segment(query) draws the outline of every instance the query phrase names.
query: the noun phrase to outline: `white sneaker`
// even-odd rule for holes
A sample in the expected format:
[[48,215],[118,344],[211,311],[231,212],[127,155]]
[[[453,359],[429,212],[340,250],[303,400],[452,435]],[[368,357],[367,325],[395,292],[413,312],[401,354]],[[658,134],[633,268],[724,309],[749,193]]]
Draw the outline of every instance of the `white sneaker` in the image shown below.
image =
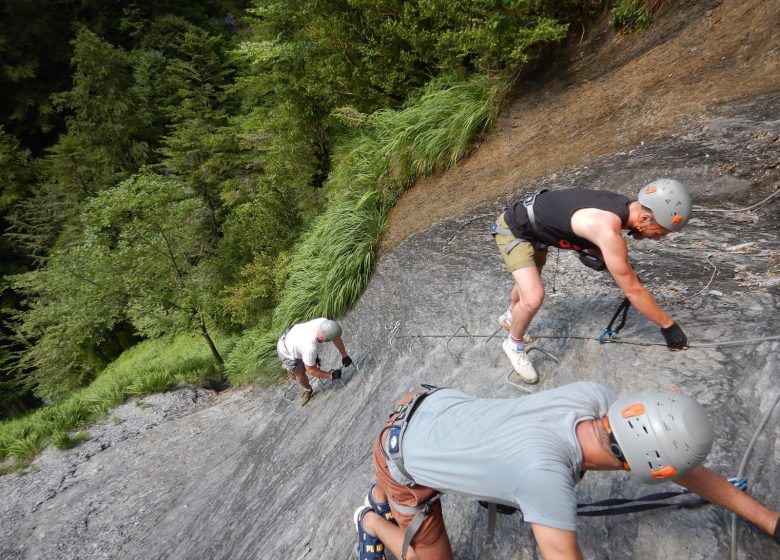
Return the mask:
[[511,331],[511,324],[512,318],[511,314],[508,309],[502,314],[498,317],[498,321],[503,328],[507,331]]
[[509,359],[516,374],[523,380],[532,384],[538,382],[538,375],[532,363],[524,350],[517,350],[516,347],[508,337],[503,343],[502,348]]
[[[509,310],[508,310],[498,317],[498,321],[503,328],[508,332],[512,331],[511,330],[511,324],[512,316]],[[534,343],[536,339],[534,339],[526,333],[523,336],[523,341],[526,346],[528,346]]]

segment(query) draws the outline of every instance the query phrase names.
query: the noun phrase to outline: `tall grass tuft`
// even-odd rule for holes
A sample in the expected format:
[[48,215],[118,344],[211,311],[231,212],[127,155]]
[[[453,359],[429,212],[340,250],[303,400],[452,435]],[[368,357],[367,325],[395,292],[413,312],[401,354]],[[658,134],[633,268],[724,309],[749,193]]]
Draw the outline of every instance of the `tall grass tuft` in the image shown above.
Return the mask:
[[256,329],[244,334],[226,363],[226,374],[231,381],[259,376],[267,380],[279,379],[281,373],[275,351],[277,337],[289,325],[321,316],[338,317],[355,303],[367,285],[373,266],[386,215],[401,194],[421,176],[452,167],[468,150],[473,140],[492,125],[499,112],[500,102],[506,90],[506,83],[494,78],[478,76],[462,82],[434,81],[401,110],[380,110],[369,116],[355,134],[343,140],[334,150],[333,167],[327,185],[331,197],[327,210],[317,218],[296,247],[289,266],[289,276],[273,315],[272,329],[266,330]]
[[[51,443],[61,448],[68,448],[87,437],[85,432],[69,435],[75,430],[85,427],[107,413],[110,408],[119,404],[129,397],[146,395],[167,390],[180,382],[203,384],[208,377],[220,377],[221,373],[214,363],[209,351],[196,335],[183,335],[172,338],[164,338],[142,342],[124,353],[101,373],[91,385],[55,403],[48,405],[25,416],[0,423],[0,459],[13,455],[21,463],[29,462],[43,446]],[[229,338],[220,344],[222,350],[227,353],[235,341]]]

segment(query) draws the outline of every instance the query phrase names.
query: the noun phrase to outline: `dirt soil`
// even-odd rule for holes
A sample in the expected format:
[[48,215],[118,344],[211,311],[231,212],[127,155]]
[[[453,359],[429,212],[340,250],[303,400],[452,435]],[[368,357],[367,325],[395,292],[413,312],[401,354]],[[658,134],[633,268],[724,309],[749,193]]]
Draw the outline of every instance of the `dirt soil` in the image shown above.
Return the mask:
[[[538,77],[520,82],[493,129],[475,151],[447,173],[419,181],[403,195],[390,214],[380,251],[387,252],[408,236],[449,218],[518,190],[527,181],[575,165],[584,165],[602,156],[623,150],[672,134],[725,103],[780,90],[780,1],[727,0],[720,2],[684,2],[657,15],[650,29],[629,35],[612,30],[605,16],[594,28],[572,29],[572,37],[558,58]],[[598,181],[582,187],[600,188]]]

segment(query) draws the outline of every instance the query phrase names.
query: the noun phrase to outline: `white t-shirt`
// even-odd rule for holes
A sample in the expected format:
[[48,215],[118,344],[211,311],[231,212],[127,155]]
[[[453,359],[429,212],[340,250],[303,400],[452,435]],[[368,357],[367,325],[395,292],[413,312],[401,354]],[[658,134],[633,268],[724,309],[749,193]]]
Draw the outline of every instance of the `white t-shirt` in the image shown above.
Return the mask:
[[442,389],[427,397],[415,412],[405,433],[403,444],[404,466],[416,483],[441,491],[521,508],[526,522],[572,531],[576,531],[576,504],[575,487],[580,478],[582,452],[576,437],[575,427],[581,420],[601,418],[615,399],[614,392],[594,383],[580,382],[516,399],[478,399],[453,389]]
[[286,334],[281,337],[277,344],[277,348],[280,358],[285,358],[289,360],[295,360],[300,359],[306,366],[314,366],[319,352],[320,345],[316,339],[316,331],[326,318],[318,318],[307,322],[294,325]]

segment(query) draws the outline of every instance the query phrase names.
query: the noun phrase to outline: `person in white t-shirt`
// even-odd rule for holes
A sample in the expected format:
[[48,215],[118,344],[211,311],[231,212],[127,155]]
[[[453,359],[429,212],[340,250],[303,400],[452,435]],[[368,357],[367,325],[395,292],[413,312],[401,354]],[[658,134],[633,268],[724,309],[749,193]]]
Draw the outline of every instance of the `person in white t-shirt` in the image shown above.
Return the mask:
[[335,345],[342,357],[342,367],[347,367],[352,364],[352,360],[347,353],[341,336],[342,328],[339,323],[325,318],[318,318],[307,322],[293,325],[283,333],[277,344],[277,352],[283,368],[302,386],[301,406],[307,404],[314,392],[306,374],[325,379],[341,379],[341,368],[332,370],[328,372],[320,369],[319,351],[320,345],[324,342],[331,342]]

